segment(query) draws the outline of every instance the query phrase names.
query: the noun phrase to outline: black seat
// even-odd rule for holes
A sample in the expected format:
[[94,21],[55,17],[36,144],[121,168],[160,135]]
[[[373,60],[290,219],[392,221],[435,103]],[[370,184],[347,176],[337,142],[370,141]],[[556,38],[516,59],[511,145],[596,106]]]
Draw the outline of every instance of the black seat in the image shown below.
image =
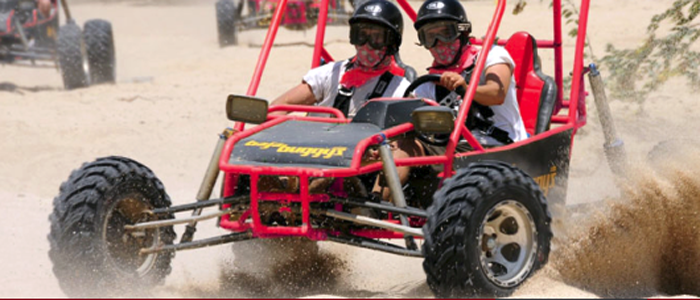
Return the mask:
[[398,52],[394,55],[394,60],[397,66],[404,70],[404,74],[403,76],[410,82],[414,81],[417,76],[417,74],[414,68],[404,63],[401,59]]

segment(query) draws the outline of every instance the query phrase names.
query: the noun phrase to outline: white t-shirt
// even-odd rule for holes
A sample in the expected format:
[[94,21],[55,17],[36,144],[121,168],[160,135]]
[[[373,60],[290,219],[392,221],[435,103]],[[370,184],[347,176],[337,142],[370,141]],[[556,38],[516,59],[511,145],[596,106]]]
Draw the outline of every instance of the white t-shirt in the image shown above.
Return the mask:
[[[527,133],[519,110],[519,106],[516,97],[516,85],[514,76],[511,76],[510,84],[506,96],[504,103],[500,105],[489,106],[495,114],[491,119],[496,127],[508,132],[511,139],[516,142],[528,138]],[[515,66],[515,63],[505,48],[499,46],[495,46],[489,51],[484,71],[489,67],[497,64],[506,63],[510,65],[513,70]],[[436,98],[435,83],[429,82],[418,87],[414,92],[415,97],[432,99]],[[458,96],[454,91],[447,96],[445,100],[454,102],[457,101]],[[480,84],[485,84],[485,75],[483,72],[480,77]],[[438,102],[443,99],[436,99]]]
[[[316,105],[322,106],[333,107],[334,102],[338,92],[339,82],[345,72],[349,60],[345,60],[339,62],[329,63],[311,70],[303,77],[303,81],[309,84],[316,99]],[[348,111],[348,116],[353,117],[357,111],[367,100],[374,90],[379,80],[380,75],[369,80],[364,84],[355,88],[351,100]],[[394,76],[385,90],[382,97],[391,98],[401,98],[410,83],[404,77]]]

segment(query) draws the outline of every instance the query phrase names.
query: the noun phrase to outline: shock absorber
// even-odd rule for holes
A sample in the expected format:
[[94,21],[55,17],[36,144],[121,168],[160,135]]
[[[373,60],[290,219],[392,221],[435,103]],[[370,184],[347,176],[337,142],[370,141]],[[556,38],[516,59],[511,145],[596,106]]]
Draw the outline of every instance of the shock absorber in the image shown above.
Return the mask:
[[66,19],[66,23],[68,24],[76,22],[73,19],[68,6],[66,2],[66,0],[61,0],[60,3],[60,4],[64,11]]
[[[226,141],[234,132],[232,128],[226,128],[219,136],[214,152],[208,166],[196,197],[197,201],[202,201],[209,200],[220,170],[218,165],[222,150]],[[197,222],[193,221],[187,225],[184,233],[181,238],[181,243],[191,242],[195,233]],[[192,216],[199,216],[202,212],[203,208],[198,208],[193,211]]]
[[[391,153],[390,145],[387,143],[386,136],[382,135],[383,139],[379,149],[380,154],[382,161],[384,174],[392,196],[395,206],[402,208],[408,207],[407,206],[403,190],[396,167],[395,162]],[[413,237],[405,234],[406,247],[410,250],[416,250],[417,246]],[[400,219],[402,226],[409,226],[408,218],[403,214],[399,214]]]
[[617,136],[611,112],[608,103],[604,88],[604,84],[596,65],[590,64],[589,69],[590,71],[588,75],[600,121],[602,126],[605,140],[604,147],[605,154],[612,172],[620,176],[624,175],[627,163],[626,158],[626,153],[623,141]]

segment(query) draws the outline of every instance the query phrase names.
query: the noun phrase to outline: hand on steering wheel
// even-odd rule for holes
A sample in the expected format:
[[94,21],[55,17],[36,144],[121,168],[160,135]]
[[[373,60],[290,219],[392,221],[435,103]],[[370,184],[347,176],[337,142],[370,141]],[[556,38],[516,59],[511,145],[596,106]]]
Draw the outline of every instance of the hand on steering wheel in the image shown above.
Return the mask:
[[[459,74],[455,72],[446,72],[441,75],[440,80],[438,84],[447,89],[451,91],[461,87],[466,90],[468,85],[464,77]],[[459,95],[463,97],[463,95]]]
[[[438,74],[426,74],[415,79],[407,88],[403,96],[405,98],[409,97],[410,94],[419,86],[428,82],[434,82],[439,83],[447,89],[451,91],[455,91],[460,97],[464,98],[466,93],[466,89],[460,84],[454,84],[451,88],[442,83],[442,76]],[[448,82],[457,82],[452,77]],[[463,79],[460,74],[454,73]],[[464,82],[466,86],[466,81],[464,81]],[[438,99],[432,99],[437,100]]]

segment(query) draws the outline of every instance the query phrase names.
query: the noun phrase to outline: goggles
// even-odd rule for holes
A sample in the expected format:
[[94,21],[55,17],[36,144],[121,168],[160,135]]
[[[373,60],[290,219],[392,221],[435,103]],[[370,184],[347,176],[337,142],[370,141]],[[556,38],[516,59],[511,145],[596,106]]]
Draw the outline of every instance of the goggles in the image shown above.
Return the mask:
[[458,23],[454,21],[440,21],[438,22],[430,23],[423,26],[418,30],[418,34],[420,45],[428,49],[432,48],[437,44],[438,40],[447,43],[451,42],[460,36],[461,32],[469,30],[470,24],[468,23]]
[[350,35],[350,42],[352,45],[361,46],[367,43],[373,48],[379,50],[392,44],[390,40],[390,30],[383,26],[365,23],[356,23],[351,26]]

